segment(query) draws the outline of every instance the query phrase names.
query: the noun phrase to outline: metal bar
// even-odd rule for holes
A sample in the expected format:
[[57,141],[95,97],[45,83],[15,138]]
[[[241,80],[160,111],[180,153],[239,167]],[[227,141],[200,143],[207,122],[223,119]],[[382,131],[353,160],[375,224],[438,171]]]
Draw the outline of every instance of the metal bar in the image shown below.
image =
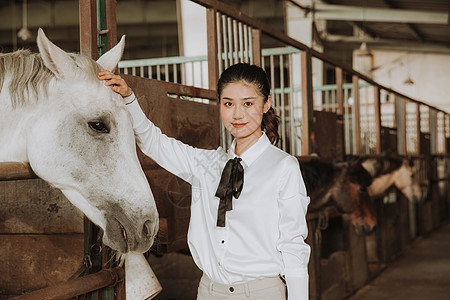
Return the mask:
[[381,112],[380,95],[380,91],[379,87],[375,86],[374,87],[374,100],[375,120],[375,153],[380,155],[382,151],[381,146]]
[[251,27],[249,25],[247,29],[248,33],[249,51],[248,49],[249,57],[249,63],[252,64],[253,64],[253,59],[254,61],[253,54],[253,32]]
[[249,61],[249,44],[248,31],[248,27],[245,23],[243,26],[244,42],[244,62],[248,63]]
[[360,113],[360,103],[359,88],[358,83],[359,79],[358,76],[354,75],[352,76],[353,88],[353,97],[354,101],[353,106],[352,113],[354,121],[354,128],[355,144],[354,151],[355,149],[355,154],[361,154],[361,134]]
[[[222,53],[223,53],[222,48],[222,33],[220,29],[221,29],[221,19],[220,15],[217,11],[216,14],[216,39],[217,53],[218,67],[218,72],[214,72],[217,74],[216,77],[223,72],[223,68]],[[212,67],[208,62],[209,68],[214,68],[214,64]],[[208,45],[208,51],[211,51],[209,47]],[[216,90],[216,88],[213,89]]]
[[281,122],[282,140],[282,150],[286,151],[286,123],[285,102],[285,97],[284,84],[285,86],[284,79],[284,56],[280,54],[279,59],[280,83],[281,92],[280,97],[280,102],[281,118],[282,124]]
[[173,76],[174,80],[174,83],[179,83],[178,80],[178,73],[177,73],[178,71],[177,64],[173,64],[173,68],[174,78]]
[[232,25],[232,19],[229,17],[227,17],[227,34],[228,44],[229,50],[228,48],[227,58],[229,61],[229,66],[233,65],[233,45],[232,32],[232,28],[231,23]]
[[242,62],[246,62],[244,61],[243,50],[244,52],[243,47],[243,29],[242,22],[239,22],[238,25],[239,44],[239,61]]
[[292,54],[288,54],[288,63],[289,69],[288,67],[290,83],[289,98],[289,111],[290,139],[290,154],[293,155],[299,155],[296,151],[295,134],[294,130],[295,130],[294,124],[295,120],[294,109],[294,91],[293,93],[294,82],[293,75]]
[[120,266],[112,269],[104,269],[96,273],[88,275],[53,286],[49,287],[12,298],[15,300],[24,300],[43,299],[50,300],[67,299],[82,295],[95,290],[101,289],[101,288],[114,285],[124,279],[125,272]]
[[228,68],[229,67],[228,58],[228,52],[227,33],[227,19],[226,15],[222,15],[222,28],[223,46],[223,56],[224,66],[224,70]]
[[161,67],[162,66],[158,65],[156,67],[156,76],[157,78],[155,79],[160,80],[161,80]]
[[273,100],[274,108],[276,108],[275,97],[275,78],[274,61],[274,57],[272,54],[270,57],[270,77],[271,95]]
[[237,21],[235,20],[233,20],[233,36],[234,46],[233,50],[234,60],[234,64],[238,63],[239,61],[239,55],[238,38]]
[[169,75],[169,68],[168,64],[166,64],[164,65],[165,75],[165,81],[168,82],[170,81],[169,78],[170,80]]
[[311,139],[313,114],[312,73],[312,69],[311,54],[309,50],[307,51],[301,51],[301,76],[302,98],[302,155],[307,155],[311,153],[312,146]]

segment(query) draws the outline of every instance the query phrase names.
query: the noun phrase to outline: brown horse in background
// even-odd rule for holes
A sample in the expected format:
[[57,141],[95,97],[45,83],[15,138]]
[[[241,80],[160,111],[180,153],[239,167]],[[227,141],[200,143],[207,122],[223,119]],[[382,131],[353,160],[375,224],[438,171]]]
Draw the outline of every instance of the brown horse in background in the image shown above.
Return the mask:
[[389,157],[367,157],[361,160],[361,164],[374,179],[368,188],[369,195],[373,198],[378,198],[384,196],[390,187],[394,186],[412,203],[417,203],[423,200],[426,192],[422,190],[419,174],[419,167],[414,165],[413,161],[407,158]]
[[299,162],[306,188],[311,200],[308,211],[313,212],[317,212],[329,207],[335,207],[340,213],[347,214],[355,228],[360,229],[364,232],[371,232],[376,224],[377,220],[375,212],[367,188],[372,182],[372,178],[368,172],[362,167],[360,161],[354,161],[335,163],[326,162],[316,158],[298,157]]

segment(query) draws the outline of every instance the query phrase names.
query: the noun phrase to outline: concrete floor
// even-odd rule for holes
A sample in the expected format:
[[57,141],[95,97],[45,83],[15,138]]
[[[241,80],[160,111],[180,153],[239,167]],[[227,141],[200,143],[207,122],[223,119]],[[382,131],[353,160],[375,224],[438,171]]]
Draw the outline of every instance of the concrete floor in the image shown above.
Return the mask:
[[[397,260],[393,262],[371,282],[346,300],[450,300],[450,222],[426,236],[418,238]],[[152,268],[163,286],[163,291],[153,300],[195,300],[199,280],[201,276],[201,272],[195,265],[190,256],[177,253],[172,253],[159,257],[151,257],[150,260]]]
[[386,299],[393,300],[450,300],[450,223],[448,223],[425,237],[420,237],[412,244],[411,248],[407,249],[399,259],[393,262],[377,277],[371,282],[360,290],[354,295],[348,298],[350,300],[382,300]]

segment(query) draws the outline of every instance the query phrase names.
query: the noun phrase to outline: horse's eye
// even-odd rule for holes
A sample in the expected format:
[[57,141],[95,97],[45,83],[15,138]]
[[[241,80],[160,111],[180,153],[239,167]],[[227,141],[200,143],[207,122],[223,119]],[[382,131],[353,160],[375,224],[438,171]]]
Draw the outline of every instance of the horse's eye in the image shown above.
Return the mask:
[[101,121],[97,121],[95,122],[90,122],[88,123],[90,128],[98,132],[105,133],[109,133],[110,131],[108,127],[102,122]]
[[361,192],[365,192],[367,190],[365,186],[361,186],[360,189]]

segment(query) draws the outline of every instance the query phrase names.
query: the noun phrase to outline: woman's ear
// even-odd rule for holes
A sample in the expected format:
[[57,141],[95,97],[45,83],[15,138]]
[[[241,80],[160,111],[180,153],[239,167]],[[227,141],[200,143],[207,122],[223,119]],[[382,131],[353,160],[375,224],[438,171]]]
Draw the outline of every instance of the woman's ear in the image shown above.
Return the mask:
[[269,110],[272,104],[272,99],[270,95],[269,95],[267,100],[264,104],[264,113],[267,113]]

